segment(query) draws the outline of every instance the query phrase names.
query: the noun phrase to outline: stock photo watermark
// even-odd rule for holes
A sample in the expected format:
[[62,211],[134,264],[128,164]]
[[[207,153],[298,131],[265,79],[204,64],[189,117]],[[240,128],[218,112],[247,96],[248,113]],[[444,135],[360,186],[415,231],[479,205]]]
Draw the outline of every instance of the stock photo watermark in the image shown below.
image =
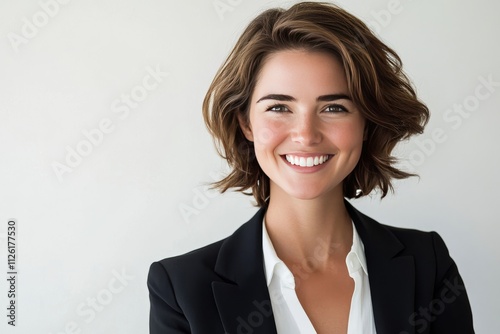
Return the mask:
[[[370,13],[371,18],[366,22],[367,26],[375,33],[380,34],[383,28],[385,28],[391,24],[393,17],[398,15],[403,12],[404,7],[400,0],[391,0],[387,3],[386,7],[378,10],[371,10]],[[410,2],[413,0],[405,0]]]
[[[366,23],[371,30],[378,34],[385,28],[390,25],[394,17],[402,13],[404,9],[404,6],[401,0],[390,0],[385,7],[377,10],[370,10],[370,17]],[[212,3],[214,10],[221,21],[225,20],[226,16],[233,12],[244,0],[214,0]],[[413,0],[406,0],[407,2],[411,2]]]
[[77,305],[75,312],[78,318],[68,322],[64,326],[64,328],[55,332],[51,332],[48,334],[77,334],[82,332],[82,324],[88,324],[95,320],[98,314],[104,311],[109,304],[113,301],[115,296],[123,291],[128,286],[130,281],[134,279],[134,276],[129,275],[123,267],[120,272],[116,270],[112,270],[112,276],[107,283],[105,287],[97,292],[94,296],[88,297],[83,301]]
[[40,8],[30,17],[25,16],[21,19],[22,23],[20,30],[20,33],[14,32],[7,33],[7,37],[13,50],[17,53],[21,45],[26,45],[39,34],[40,30],[44,28],[53,18],[57,16],[63,6],[68,4],[71,0],[43,0],[38,2]]
[[11,326],[16,326],[17,317],[19,313],[17,301],[17,297],[19,292],[18,281],[18,260],[17,256],[18,236],[18,222],[14,219],[8,219],[6,231],[7,251],[7,262],[6,266],[7,270],[6,274],[7,276],[7,296],[8,300],[6,310],[7,308],[7,324]]
[[[178,205],[178,209],[185,223],[190,224],[194,216],[198,216],[201,212],[209,206],[211,200],[219,196],[219,194],[216,190],[212,189],[208,185],[204,185],[192,189],[193,196],[190,202],[186,203],[182,202]],[[221,173],[212,171],[212,172],[207,173],[213,181],[219,181],[222,176]]]
[[240,5],[243,1],[244,0],[214,0],[212,3],[215,11],[222,22],[225,18],[226,13],[233,12],[236,7]]
[[[106,136],[115,130],[117,123],[110,118],[104,116],[93,129],[83,129],[81,132],[84,138],[78,141],[73,147],[68,145],[65,148],[66,152],[65,157],[63,162],[57,161],[52,162],[51,167],[59,182],[63,183],[65,174],[73,172],[74,169],[81,165],[85,158],[89,156],[93,151],[103,143]],[[169,74],[161,69],[159,64],[155,68],[148,66],[145,69],[146,73],[143,77],[140,84],[135,85],[128,93],[123,93],[118,97],[112,101],[110,108],[111,112],[117,115],[118,119],[123,121],[129,117],[130,111],[139,107],[140,103],[147,99],[147,98],[152,91],[156,90]]]
[[[441,291],[439,298],[434,299],[426,306],[420,306],[417,311],[410,315],[408,319],[411,326],[415,327],[416,333],[423,333],[431,323],[437,319],[437,317],[443,313],[448,305],[456,301],[459,296],[465,291],[465,287],[456,276],[453,281],[445,280],[444,283],[445,287]],[[406,331],[403,331],[398,334],[411,334]]]
[[260,327],[264,323],[264,319],[269,317],[273,314],[270,300],[266,300],[260,301],[254,300],[252,303],[255,308],[255,310],[251,312],[244,318],[240,316],[237,319],[238,325],[237,330],[237,334],[249,334],[254,332],[254,329]]

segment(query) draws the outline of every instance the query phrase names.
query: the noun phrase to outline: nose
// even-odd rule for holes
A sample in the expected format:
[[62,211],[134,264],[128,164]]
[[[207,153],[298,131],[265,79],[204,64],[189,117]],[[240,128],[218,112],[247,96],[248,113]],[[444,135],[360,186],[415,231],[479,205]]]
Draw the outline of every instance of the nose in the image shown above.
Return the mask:
[[320,143],[322,139],[322,135],[320,129],[319,121],[314,113],[308,113],[308,114],[297,117],[294,123],[294,127],[291,134],[293,142],[299,143],[305,146],[313,146]]

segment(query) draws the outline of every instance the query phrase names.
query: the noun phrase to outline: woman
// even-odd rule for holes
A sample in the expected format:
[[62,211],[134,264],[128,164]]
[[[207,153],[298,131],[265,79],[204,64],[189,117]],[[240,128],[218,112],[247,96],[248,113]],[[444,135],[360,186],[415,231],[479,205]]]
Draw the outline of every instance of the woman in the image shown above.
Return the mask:
[[148,279],[151,304],[150,333],[347,333],[351,334],[392,333],[473,333],[471,310],[462,279],[442,240],[437,233],[397,228],[380,224],[353,208],[345,198],[358,198],[379,189],[383,198],[392,187],[391,181],[412,175],[395,167],[391,152],[398,142],[422,131],[429,115],[427,107],[418,100],[396,53],[375,37],[360,20],[332,4],[303,2],[289,8],[267,10],[250,23],[214,79],[205,98],[203,109],[206,124],[219,146],[219,152],[232,168],[228,176],[215,184],[223,192],[233,187],[241,191],[250,189],[260,209],[255,216],[228,238],[183,255],[152,263]]

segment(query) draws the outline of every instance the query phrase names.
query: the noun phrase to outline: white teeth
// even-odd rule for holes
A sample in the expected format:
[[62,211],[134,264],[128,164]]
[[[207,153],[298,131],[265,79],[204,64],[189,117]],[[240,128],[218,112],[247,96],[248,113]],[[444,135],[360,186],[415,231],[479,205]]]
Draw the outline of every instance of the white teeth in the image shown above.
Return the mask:
[[328,160],[329,159],[329,155],[324,155],[312,157],[302,157],[290,155],[286,155],[285,157],[288,162],[293,165],[297,165],[303,167],[311,167],[316,166],[322,164]]

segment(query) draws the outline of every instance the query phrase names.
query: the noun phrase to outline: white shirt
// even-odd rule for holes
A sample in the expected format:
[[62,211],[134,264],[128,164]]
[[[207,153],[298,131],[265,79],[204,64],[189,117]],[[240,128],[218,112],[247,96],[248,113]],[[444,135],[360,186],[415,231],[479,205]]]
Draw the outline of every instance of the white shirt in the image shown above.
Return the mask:
[[[295,278],[283,261],[278,258],[268,234],[264,219],[263,224],[263,243],[264,269],[277,330],[278,334],[312,334],[316,333],[295,292]],[[351,249],[346,258],[346,263],[350,276],[354,281],[355,285],[349,314],[347,334],[376,334],[373,314],[364,247],[353,223],[353,241]],[[317,251],[313,254],[319,257],[326,255],[329,248],[327,244],[319,239]]]

